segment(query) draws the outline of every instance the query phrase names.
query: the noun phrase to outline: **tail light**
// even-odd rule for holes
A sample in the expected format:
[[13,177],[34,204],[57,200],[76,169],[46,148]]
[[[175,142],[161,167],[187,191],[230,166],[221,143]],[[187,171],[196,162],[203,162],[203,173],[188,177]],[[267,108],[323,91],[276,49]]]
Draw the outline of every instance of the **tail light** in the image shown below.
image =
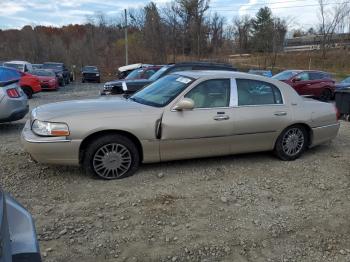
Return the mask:
[[337,105],[333,105],[335,110],[336,115],[336,119],[339,120],[341,115],[337,107],[335,106]]
[[16,88],[12,88],[7,90],[7,95],[11,98],[19,98],[21,96],[17,89]]

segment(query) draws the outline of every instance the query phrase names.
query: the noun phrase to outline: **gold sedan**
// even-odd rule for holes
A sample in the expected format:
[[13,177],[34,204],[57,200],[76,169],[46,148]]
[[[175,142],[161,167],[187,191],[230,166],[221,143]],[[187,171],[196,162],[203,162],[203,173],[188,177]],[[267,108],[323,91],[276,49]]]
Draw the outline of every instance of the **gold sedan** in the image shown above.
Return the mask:
[[334,105],[301,97],[289,86],[277,80],[242,73],[219,71],[188,71],[169,75],[162,78],[136,93],[129,98],[103,97],[97,99],[69,101],[49,104],[34,109],[22,132],[22,141],[25,148],[37,162],[68,165],[82,165],[87,172],[105,179],[123,178],[132,175],[138,168],[141,163],[146,163],[253,152],[264,151],[273,151],[281,160],[295,160],[308,148],[331,140],[337,135],[339,126]]

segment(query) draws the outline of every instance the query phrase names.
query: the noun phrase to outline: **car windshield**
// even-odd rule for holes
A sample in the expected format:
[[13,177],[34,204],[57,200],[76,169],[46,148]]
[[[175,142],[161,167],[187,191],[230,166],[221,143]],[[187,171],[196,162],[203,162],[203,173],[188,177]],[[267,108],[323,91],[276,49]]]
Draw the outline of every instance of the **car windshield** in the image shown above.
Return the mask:
[[129,80],[138,79],[140,78],[141,74],[143,71],[143,69],[136,69],[134,70],[130,73],[128,75],[125,79]]
[[83,71],[95,72],[99,72],[98,71],[97,67],[93,66],[85,66],[84,68],[83,66]]
[[159,79],[159,77],[170,67],[168,66],[164,66],[160,69],[154,74],[149,78],[149,80],[154,81],[158,79]]
[[275,76],[271,77],[273,78],[281,81],[290,79],[291,78],[297,74],[299,73],[299,71],[287,70],[275,75]]
[[59,64],[43,64],[43,68],[46,69],[62,69],[63,66]]
[[22,71],[23,71],[24,66],[23,65],[23,64],[8,63],[4,63],[4,66],[17,69],[17,70]]
[[350,77],[348,77],[346,78],[340,82],[344,83],[350,83]]
[[188,85],[192,83],[193,79],[186,77],[178,75],[168,75],[156,81],[135,94],[128,99],[130,99],[138,103],[156,107],[161,107],[165,106],[169,103],[183,91]]
[[40,76],[55,76],[55,73],[51,71],[47,70],[34,70],[31,72],[33,75]]

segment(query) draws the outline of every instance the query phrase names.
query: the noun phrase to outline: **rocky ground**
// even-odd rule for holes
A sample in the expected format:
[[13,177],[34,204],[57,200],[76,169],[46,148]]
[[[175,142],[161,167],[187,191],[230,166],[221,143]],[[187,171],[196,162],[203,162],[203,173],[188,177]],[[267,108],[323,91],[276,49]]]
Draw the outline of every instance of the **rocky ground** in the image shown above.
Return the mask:
[[[282,162],[269,153],[264,153],[143,165],[134,176],[119,181],[103,181],[84,175],[80,168],[47,166],[33,163],[23,151],[18,139],[25,120],[0,125],[0,185],[29,209],[35,219],[44,261],[247,261],[350,261],[350,124],[342,121],[339,135],[332,143],[309,150],[303,157],[293,162]],[[101,86],[94,84],[72,84],[56,92],[46,92],[35,95],[30,102],[32,108],[40,104],[77,98],[96,97]]]

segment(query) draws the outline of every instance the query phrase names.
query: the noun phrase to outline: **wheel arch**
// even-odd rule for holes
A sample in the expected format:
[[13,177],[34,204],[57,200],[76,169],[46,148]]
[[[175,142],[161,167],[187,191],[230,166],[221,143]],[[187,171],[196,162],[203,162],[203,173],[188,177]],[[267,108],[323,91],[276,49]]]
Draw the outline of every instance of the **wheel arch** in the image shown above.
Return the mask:
[[297,122],[292,124],[291,124],[287,126],[281,131],[279,135],[274,142],[274,147],[275,147],[279,137],[281,136],[286,129],[295,126],[301,126],[305,128],[307,132],[308,136],[308,145],[306,146],[310,147],[312,144],[313,137],[313,133],[312,129],[308,124],[301,122]]
[[140,162],[142,162],[143,158],[143,150],[142,145],[139,139],[133,134],[127,131],[119,130],[115,130],[111,129],[113,130],[107,130],[97,131],[89,135],[83,139],[80,145],[79,150],[79,163],[81,164],[83,161],[84,156],[84,152],[88,146],[93,140],[106,135],[116,134],[124,136],[130,139],[136,146],[138,150],[140,158]]

